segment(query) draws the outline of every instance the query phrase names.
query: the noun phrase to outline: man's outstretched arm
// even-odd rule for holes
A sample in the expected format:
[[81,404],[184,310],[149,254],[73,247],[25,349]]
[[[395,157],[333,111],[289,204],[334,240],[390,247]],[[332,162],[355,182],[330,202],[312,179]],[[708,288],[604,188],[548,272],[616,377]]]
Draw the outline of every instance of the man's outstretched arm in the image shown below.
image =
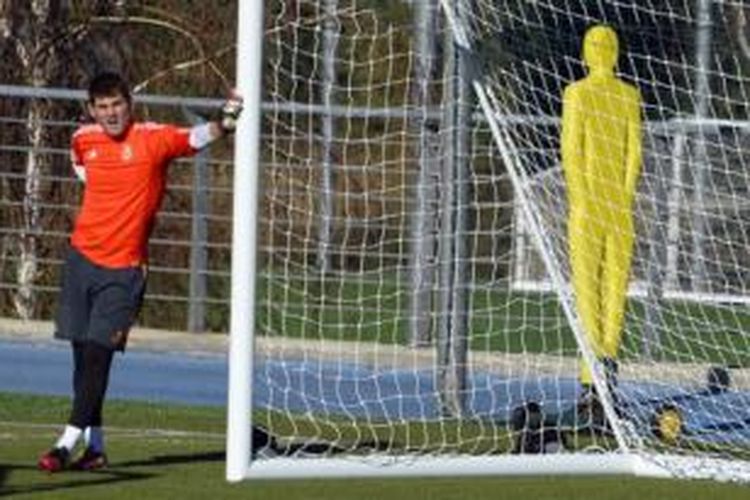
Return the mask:
[[190,130],[190,135],[189,139],[191,147],[197,150],[202,149],[218,139],[235,131],[236,125],[243,108],[243,103],[242,98],[233,92],[222,107],[219,118],[209,122],[193,126]]

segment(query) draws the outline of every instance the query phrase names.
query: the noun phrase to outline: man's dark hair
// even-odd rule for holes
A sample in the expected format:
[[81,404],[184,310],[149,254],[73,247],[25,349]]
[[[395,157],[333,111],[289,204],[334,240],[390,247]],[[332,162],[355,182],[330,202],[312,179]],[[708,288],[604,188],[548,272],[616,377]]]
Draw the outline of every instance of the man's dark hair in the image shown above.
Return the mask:
[[93,103],[96,98],[105,97],[109,97],[121,95],[130,103],[131,99],[130,89],[128,84],[120,74],[113,72],[103,72],[96,75],[89,83],[88,92],[89,102]]

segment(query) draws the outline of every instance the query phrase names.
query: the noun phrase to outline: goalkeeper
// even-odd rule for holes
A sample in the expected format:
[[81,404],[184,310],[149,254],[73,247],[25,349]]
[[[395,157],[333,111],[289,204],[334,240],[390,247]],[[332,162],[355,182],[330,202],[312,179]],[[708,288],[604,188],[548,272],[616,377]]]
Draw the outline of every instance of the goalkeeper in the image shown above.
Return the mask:
[[[54,337],[71,342],[73,358],[73,395],[72,408],[68,422],[53,448],[39,457],[38,468],[48,472],[57,472],[67,468],[94,470],[107,465],[102,428],[102,410],[114,353],[125,349],[129,330],[140,308],[146,282],[147,244],[156,214],[164,194],[167,167],[174,158],[191,155],[234,130],[243,103],[238,96],[231,96],[223,108],[221,119],[187,128],[133,120],[131,95],[127,84],[119,74],[106,72],[94,77],[89,85],[87,108],[94,123],[81,126],[72,136],[71,158],[74,171],[84,184],[82,205],[76,219],[64,268]],[[86,446],[82,454],[71,464],[71,455],[77,443],[83,436]]]
[[[616,384],[617,357],[622,335],[626,297],[634,241],[633,204],[641,166],[641,100],[639,90],[616,77],[614,70],[618,57],[618,39],[614,29],[599,24],[586,31],[583,44],[583,58],[589,72],[586,77],[566,87],[563,98],[561,152],[568,199],[568,238],[570,265],[578,315],[594,353],[604,366],[608,384]],[[591,369],[585,362],[581,368],[580,378],[585,394],[593,394]]]

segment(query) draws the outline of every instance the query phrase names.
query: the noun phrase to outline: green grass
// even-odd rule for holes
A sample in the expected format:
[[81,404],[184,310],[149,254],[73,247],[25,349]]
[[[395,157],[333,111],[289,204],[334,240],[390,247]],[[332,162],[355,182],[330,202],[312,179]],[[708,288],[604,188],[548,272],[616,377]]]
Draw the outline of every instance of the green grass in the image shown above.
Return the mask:
[[[388,499],[473,500],[513,498],[552,499],[606,498],[610,500],[657,498],[666,500],[712,498],[727,500],[747,498],[747,487],[709,482],[638,479],[629,477],[442,478],[257,481],[229,484],[224,481],[223,433],[225,416],[222,408],[171,406],[113,401],[106,408],[111,466],[108,470],[95,473],[67,472],[53,475],[43,474],[35,469],[36,456],[52,443],[68,411],[68,401],[63,398],[32,396],[0,393],[0,495],[8,498],[61,499],[104,498],[113,500],[128,499],[268,499],[299,500],[306,499]],[[154,429],[182,431],[157,434]]]
[[[278,281],[264,278],[259,284],[258,331],[262,334],[295,338],[330,339],[405,345],[409,344],[409,293],[394,280],[351,276],[345,279],[313,277],[295,279],[280,273]],[[540,352],[560,355],[575,356],[577,352],[575,339],[556,296],[549,294],[510,292],[489,287],[475,290],[469,296],[470,312],[468,329],[471,349],[478,351],[519,352]],[[675,301],[662,303],[659,330],[663,347],[662,360],[681,362],[705,362],[740,367],[750,366],[750,341],[746,333],[750,328],[750,315],[746,308]],[[627,315],[626,333],[620,355],[626,359],[640,356],[646,315],[642,300],[630,300]]]

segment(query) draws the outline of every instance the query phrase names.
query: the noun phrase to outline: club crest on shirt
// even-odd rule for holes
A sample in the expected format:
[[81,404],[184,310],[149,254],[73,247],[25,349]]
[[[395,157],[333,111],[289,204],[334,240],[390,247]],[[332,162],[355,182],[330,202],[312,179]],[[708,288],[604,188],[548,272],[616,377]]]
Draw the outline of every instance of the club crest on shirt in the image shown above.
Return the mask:
[[132,147],[128,144],[127,144],[123,146],[122,151],[121,157],[122,161],[130,161],[133,157],[133,151]]
[[97,150],[96,149],[92,149],[87,152],[86,151],[85,158],[88,160],[93,160],[97,158],[98,154]]

